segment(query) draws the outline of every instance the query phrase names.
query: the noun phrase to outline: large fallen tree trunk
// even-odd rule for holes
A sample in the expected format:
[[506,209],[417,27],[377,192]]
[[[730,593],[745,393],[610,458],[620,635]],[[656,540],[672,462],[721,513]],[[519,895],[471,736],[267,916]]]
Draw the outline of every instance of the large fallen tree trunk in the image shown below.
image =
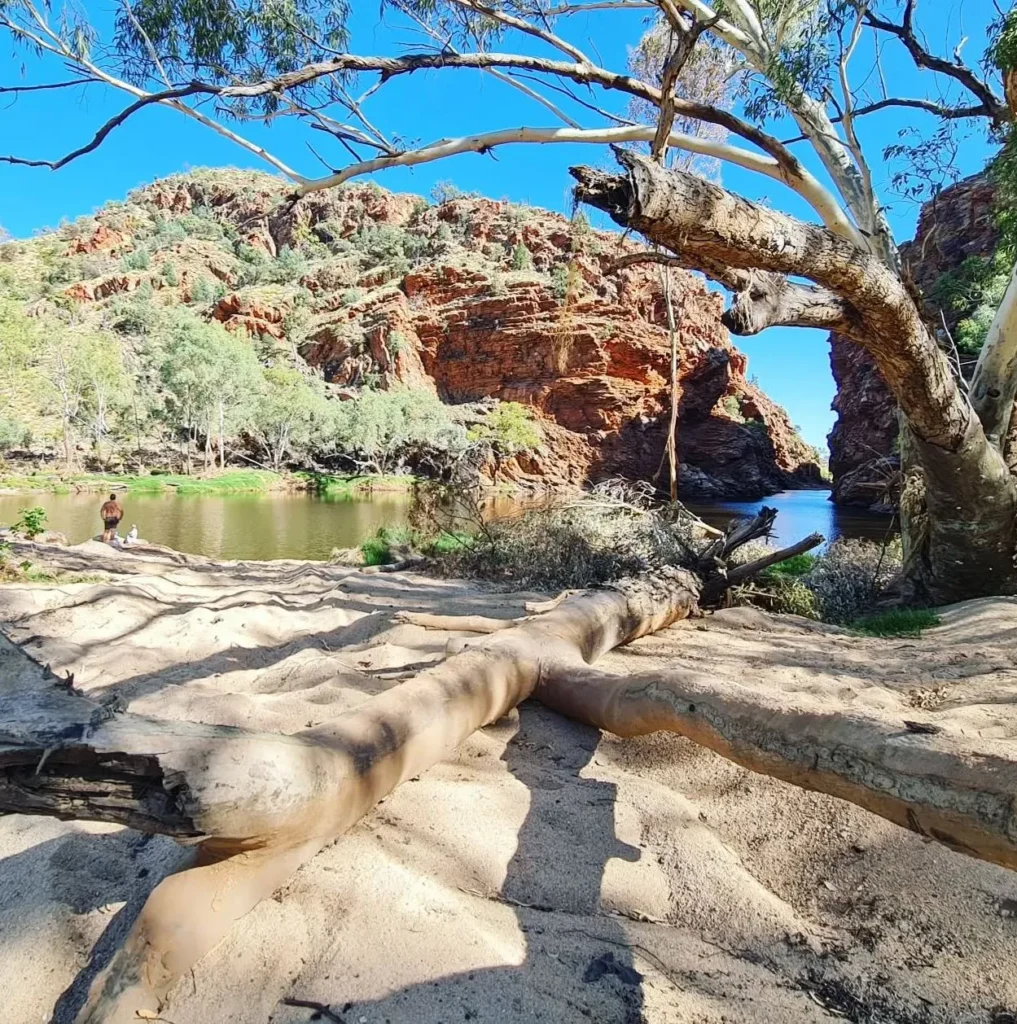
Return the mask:
[[[117,713],[52,682],[6,683],[0,696],[0,810],[113,822],[167,835],[197,847],[192,866],[163,880],[149,898],[122,947],[96,979],[78,1022],[120,1024],[160,1014],[172,984],[223,937],[232,924],[400,783],[441,760],[471,733],[531,695],[563,713],[627,737],[662,730],[680,733],[754,770],[848,800],[965,853],[1017,868],[1017,765],[1007,744],[964,736],[941,716],[906,707],[897,693],[873,687],[870,700],[838,690],[769,694],[738,683],[678,671],[623,678],[595,672],[589,664],[618,645],[663,628],[695,611],[699,580],[682,570],[663,570],[647,577],[572,596],[547,612],[492,632],[456,656],[327,723],[290,737]],[[491,620],[466,619],[461,625],[492,628]]]
[[457,656],[368,701],[354,711],[291,737],[116,713],[58,686],[6,686],[0,695],[0,810],[120,823],[199,845],[193,866],[164,880],[151,894],[122,948],[95,980],[79,1022],[125,1024],[158,1012],[175,980],[220,940],[235,921],[280,886],[294,870],[347,828],[397,785],[431,767],[482,726],[498,719],[527,697],[553,666],[589,663],[616,646],[668,626],[696,609],[698,581],[682,570],[662,570],[648,577],[573,596],[549,612],[492,635]]

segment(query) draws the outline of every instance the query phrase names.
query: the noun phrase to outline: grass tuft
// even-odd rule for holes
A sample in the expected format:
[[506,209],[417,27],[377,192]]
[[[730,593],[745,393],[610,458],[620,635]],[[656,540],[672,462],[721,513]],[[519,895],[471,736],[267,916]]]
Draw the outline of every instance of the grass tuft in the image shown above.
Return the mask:
[[884,612],[865,616],[854,621],[850,627],[857,632],[874,637],[919,637],[923,630],[941,624],[941,618],[935,611],[928,609],[895,609]]

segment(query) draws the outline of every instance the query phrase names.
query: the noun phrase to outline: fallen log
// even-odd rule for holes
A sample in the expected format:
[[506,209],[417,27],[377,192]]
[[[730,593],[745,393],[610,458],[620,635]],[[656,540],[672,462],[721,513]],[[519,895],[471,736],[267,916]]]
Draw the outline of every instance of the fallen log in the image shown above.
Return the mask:
[[664,731],[680,734],[753,771],[849,801],[899,825],[940,842],[954,850],[1017,870],[1017,753],[1010,742],[967,736],[941,713],[920,712],[904,703],[904,694],[873,686],[869,701],[853,701],[850,692],[824,692],[804,683],[800,691],[769,692],[747,683],[686,671],[616,676],[583,665],[543,676],[534,696],[552,710],[626,738]]
[[[163,880],[150,896],[123,945],[93,984],[78,1024],[123,1024],[160,1015],[174,982],[219,941],[233,924],[395,787],[445,757],[471,733],[532,695],[560,713],[627,737],[663,730],[683,735],[757,772],[842,798],[967,854],[1017,869],[1017,763],[1009,744],[964,734],[948,714],[910,708],[896,691],[871,686],[863,698],[841,686],[802,683],[802,689],[766,692],[749,684],[678,671],[621,677],[595,671],[590,665],[614,647],[664,628],[696,611],[698,578],[680,570],[669,569],[570,597],[548,611],[481,636],[465,651],[328,722],[289,737],[118,713],[36,673],[34,685],[13,673],[0,686],[0,810],[112,822],[167,835],[196,848],[190,867]],[[492,627],[502,621],[466,619],[466,625]],[[442,617],[442,625],[454,629],[456,619]]]
[[52,685],[3,687],[0,700],[0,810],[112,822],[167,835],[198,847],[192,866],[165,879],[151,894],[123,945],[93,984],[78,1024],[122,1024],[159,1013],[174,981],[220,940],[235,921],[280,886],[291,873],[352,824],[396,786],[444,758],[475,730],[496,720],[532,694],[542,676],[559,665],[590,663],[612,648],[667,626],[695,611],[699,581],[686,571],[670,569],[571,597],[547,613],[479,640],[465,652],[368,701],[352,712],[290,737],[112,712],[66,688]]

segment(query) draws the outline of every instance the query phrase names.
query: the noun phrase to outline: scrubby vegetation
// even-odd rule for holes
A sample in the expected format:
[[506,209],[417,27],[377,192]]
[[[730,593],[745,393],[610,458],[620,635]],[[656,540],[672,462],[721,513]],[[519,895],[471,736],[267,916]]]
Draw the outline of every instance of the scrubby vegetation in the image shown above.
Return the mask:
[[525,406],[516,402],[499,403],[486,417],[484,421],[471,427],[467,434],[468,439],[489,441],[504,453],[515,454],[522,451],[535,449],[541,442],[542,436],[530,410]]
[[1012,261],[1003,247],[992,257],[970,256],[956,270],[945,273],[938,279],[930,297],[949,319],[957,324],[953,334],[959,352],[964,355],[977,356],[985,341],[993,318],[1003,298],[1012,268]]
[[[431,260],[486,274],[497,288],[534,279],[552,288],[553,261],[531,252],[522,239],[527,210],[506,205],[494,233],[500,241],[471,237],[468,198],[447,183],[435,189],[436,206],[419,198],[400,223],[379,222],[374,212],[381,190],[363,183],[337,190],[284,221],[252,227],[251,210],[271,211],[286,195],[279,180],[255,172],[198,170],[160,182],[35,239],[0,243],[0,456],[24,453],[63,461],[68,474],[86,468],[128,473],[154,465],[187,473],[246,460],[275,470],[298,467],[358,472],[441,471],[471,444],[485,443],[509,455],[540,444],[539,432],[526,410],[512,403],[496,409],[469,432],[431,393],[391,390],[390,366],[410,342],[400,330],[389,330],[384,345],[388,362],[377,363],[367,342],[373,306],[397,290],[404,275]],[[342,395],[302,358],[324,324],[347,347],[353,372],[341,380]],[[335,322],[335,309],[350,309],[350,318]]]
[[[672,565],[704,572],[703,553],[709,543],[698,520],[679,503],[670,506],[656,501],[651,489],[611,480],[582,494],[546,500],[510,517],[488,522],[479,501],[460,490],[435,491],[419,512],[415,528],[401,532],[381,531],[361,548],[368,565],[384,563],[398,544],[400,552],[429,556],[432,567],[441,574],[503,582],[544,590],[577,589],[600,585],[649,568]],[[895,537],[884,544],[839,538],[819,554],[798,554],[766,569],[749,582],[731,587],[730,600],[873,632],[883,619],[867,619],[901,572],[901,544]],[[734,561],[741,565],[773,552],[773,548],[755,542],[740,548]],[[902,614],[900,628],[934,624],[917,611],[912,619]],[[885,628],[894,629],[892,616]]]
[[549,501],[507,519],[484,524],[476,511],[460,507],[448,515],[454,529],[466,524],[474,529],[471,543],[452,548],[435,559],[438,570],[446,574],[501,581],[541,589],[567,589],[594,586],[658,565],[687,565],[694,556],[691,517],[680,507],[655,507],[649,490],[616,482],[604,483],[581,495]]

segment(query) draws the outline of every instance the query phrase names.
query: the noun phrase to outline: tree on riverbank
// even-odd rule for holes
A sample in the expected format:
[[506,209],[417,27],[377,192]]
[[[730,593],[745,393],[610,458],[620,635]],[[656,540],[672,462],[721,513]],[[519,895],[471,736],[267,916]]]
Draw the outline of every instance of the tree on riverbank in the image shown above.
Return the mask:
[[[1016,66],[1002,45],[991,77],[926,50],[915,31],[913,0],[896,23],[869,5],[833,2],[789,6],[776,0],[728,0],[715,11],[702,0],[663,0],[645,5],[670,43],[656,82],[603,68],[555,30],[558,19],[603,5],[565,5],[560,9],[456,0],[399,5],[439,39],[434,52],[378,57],[348,54],[338,9],[315,4],[230,6],[214,23],[200,10],[147,0],[125,7],[112,48],[86,47],[87,26],[61,36],[28,0],[15,0],[0,10],[0,25],[94,79],[128,92],[134,100],[93,142],[147,104],[170,106],[267,158],[303,197],[368,172],[516,142],[650,143],[650,154],[620,150],[621,175],[577,167],[577,196],[671,252],[653,258],[700,270],[732,291],[727,326],[746,334],[777,324],[835,329],[872,353],[902,407],[908,426],[907,566],[913,586],[934,600],[1013,590],[1017,491],[1006,460],[1014,387],[1017,286],[1012,278],[978,362],[970,404],[905,277],[854,124],[870,108],[851,84],[851,60],[865,26],[902,42],[913,60],[973,94],[968,106],[888,97],[947,121],[974,116],[1006,133],[1011,113],[999,93],[998,72]],[[619,678],[589,668],[601,653],[690,615],[703,593],[716,595],[738,577],[726,558],[752,530],[740,524],[699,553],[694,573],[658,566],[642,578],[581,593],[510,624],[486,622],[494,635],[343,716],[290,738],[124,715],[51,685],[6,698],[1,748],[6,809],[113,821],[200,845],[194,866],[157,886],[124,945],[98,978],[82,1021],[126,1021],[158,1014],[170,986],[248,910],[394,787],[444,757],[469,733],[531,696],[570,716],[628,737],[658,730],[676,731],[752,769],[847,799],[962,852],[1017,868],[1013,799],[1017,770],[1008,746],[965,733],[962,713],[949,730],[897,694],[868,703],[847,687],[817,679],[788,695],[762,692],[747,682],[668,672]],[[409,151],[380,132],[348,91],[356,74],[377,72],[384,82],[415,70],[485,69],[533,96],[532,75],[554,90],[536,96],[567,128],[504,128]],[[373,148],[379,155],[318,179],[301,176],[241,137],[232,123],[213,121],[196,99],[212,96],[238,118],[273,115],[311,119],[346,145]],[[788,186],[822,223],[808,223],[753,202],[665,162],[670,147],[729,162]],[[744,117],[686,94],[682,71],[703,44],[726,48],[744,73]],[[560,104],[591,114],[587,98],[570,98],[564,80],[647,102],[657,121],[618,126],[619,115],[592,108],[597,127],[584,128]],[[835,185],[830,192],[764,124],[773,112],[792,119]],[[515,33],[559,52],[554,58],[490,51],[491,41]],[[723,128],[738,144],[672,130],[679,115]],[[285,400],[266,421],[273,451],[280,451],[292,433]],[[349,124],[320,112],[331,103],[343,107]],[[756,572],[775,558],[769,555],[749,565]],[[280,394],[295,383],[280,377]]]

